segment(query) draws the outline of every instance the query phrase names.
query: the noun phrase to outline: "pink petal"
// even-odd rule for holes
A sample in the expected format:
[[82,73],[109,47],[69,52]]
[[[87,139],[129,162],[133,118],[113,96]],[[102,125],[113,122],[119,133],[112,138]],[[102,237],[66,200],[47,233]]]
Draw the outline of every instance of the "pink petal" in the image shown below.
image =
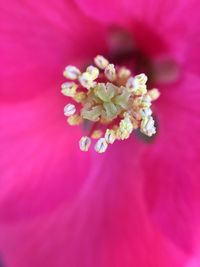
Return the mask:
[[175,5],[173,0],[169,0],[164,2],[160,0],[134,0],[136,1],[128,0],[129,1],[120,0],[116,2],[115,0],[105,1],[100,0],[95,1],[95,5],[92,4],[93,0],[76,0],[76,1],[85,13],[89,16],[110,26],[121,26],[123,30],[132,32],[134,40],[139,49],[151,56],[154,56],[162,53],[166,54],[167,51],[175,57],[180,59],[185,60],[185,54],[189,49],[191,52],[191,47],[190,43],[198,39],[198,46],[200,42],[199,37],[199,27],[200,19],[199,14],[200,4],[198,0],[186,1],[188,0],[178,0]]
[[[20,219],[34,216],[37,214],[44,213],[53,209],[63,201],[68,199],[70,201],[79,190],[86,177],[88,169],[90,165],[89,154],[81,153],[78,146],[78,141],[82,135],[80,127],[71,127],[67,126],[66,120],[63,115],[63,110],[64,102],[60,98],[60,92],[55,93],[47,92],[37,97],[25,102],[19,103],[2,103],[0,110],[0,123],[1,131],[0,136],[1,144],[0,159],[1,157],[0,168],[1,175],[0,186],[0,214],[1,220],[9,220]],[[83,161],[87,159],[87,164]],[[71,163],[76,161],[76,165]]]
[[[105,48],[104,42],[106,32],[104,28],[99,26],[98,35],[101,41],[93,37],[98,25],[81,14],[74,4],[65,2],[37,3],[27,2],[23,3],[12,3],[12,10],[8,2],[2,7],[3,15],[1,36],[3,41],[0,46],[2,58],[1,85],[0,92],[1,96],[0,123],[2,130],[0,134],[1,150],[1,161],[0,168],[2,175],[0,205],[2,209],[1,216],[5,219],[10,219],[31,216],[52,209],[64,199],[70,199],[85,179],[80,173],[87,173],[88,164],[83,166],[82,161],[78,159],[83,157],[78,148],[78,141],[81,136],[80,130],[67,127],[63,114],[64,99],[59,92],[64,66],[68,64],[84,62],[94,56]],[[70,163],[73,158],[77,163],[77,169]],[[69,179],[72,175],[76,175],[74,179]]]
[[200,171],[199,162],[200,158],[199,154],[200,148],[199,136],[200,124],[200,109],[199,105],[200,95],[199,89],[200,79],[192,74],[188,74],[183,81],[173,87],[166,87],[162,92],[161,98],[156,104],[156,115],[158,122],[158,135],[153,144],[146,148],[143,158],[143,168],[146,179],[146,194],[149,211],[155,222],[170,239],[185,250],[189,254],[195,253],[196,247],[196,235],[199,230],[200,216],[199,212],[200,208]]
[[174,23],[178,20],[188,21],[192,25],[197,27],[194,20],[189,20],[189,17],[185,16],[181,16],[185,11],[189,15],[193,14],[198,15],[199,0],[192,0],[189,2],[186,0],[178,0],[174,6],[174,0],[169,0],[163,3],[163,1],[159,0],[149,0],[151,1],[143,0],[134,0],[136,1],[128,0],[118,0],[117,3],[113,0],[107,1],[101,1],[99,0],[95,1],[95,6],[91,0],[75,0],[86,14],[96,19],[105,23],[114,24],[119,24],[122,22],[130,22],[130,18],[134,19],[141,22],[147,22],[147,24],[153,24],[159,28],[164,25],[169,26],[169,24]]
[[[192,77],[180,84],[180,90],[172,90],[166,93],[162,92],[163,97],[157,106],[160,134],[153,144],[148,147],[134,143],[130,140],[126,143],[114,145],[107,154],[90,159],[94,155],[77,152],[77,141],[81,135],[80,130],[66,127],[62,114],[63,103],[55,92],[59,86],[58,79],[64,65],[77,56],[82,60],[83,46],[88,51],[83,57],[90,57],[96,52],[92,47],[102,47],[101,38],[93,38],[97,24],[90,24],[90,20],[86,18],[77,26],[77,18],[82,16],[68,8],[64,8],[66,4],[55,5],[50,2],[50,10],[37,3],[19,10],[18,21],[23,16],[20,24],[7,24],[8,18],[16,17],[5,12],[6,22],[3,26],[5,32],[12,31],[21,33],[13,46],[11,35],[5,34],[3,49],[3,80],[2,95],[7,102],[1,105],[0,125],[2,130],[0,134],[2,159],[0,165],[1,174],[0,215],[0,244],[3,260],[9,267],[56,266],[82,267],[98,266],[135,267],[158,266],[188,266],[186,258],[180,248],[190,255],[197,250],[195,236],[199,223],[199,176],[198,157],[199,145],[198,139],[199,125],[199,82],[197,78]],[[39,95],[26,102],[11,102],[9,94],[12,90],[14,97]],[[116,14],[122,8],[120,3],[112,14]],[[187,4],[177,12],[188,11]],[[174,9],[170,24],[176,17],[177,13]],[[37,93],[50,87],[50,90],[40,95]],[[63,20],[56,13],[63,11]],[[39,17],[32,15],[34,11]],[[162,13],[158,16],[162,21]],[[20,51],[19,56],[14,50]],[[88,28],[85,32],[85,23]],[[31,34],[27,33],[29,28]]]
[[[106,1],[96,0],[94,6],[94,2],[91,0],[75,0],[80,7],[85,13],[87,15],[91,17],[104,23],[117,23],[115,22],[122,24],[127,23],[124,21],[128,20],[129,11],[127,10],[125,1],[121,0],[116,2],[115,0]],[[128,0],[128,4],[131,9],[131,5],[134,3]]]
[[[105,49],[105,29],[97,23],[85,17],[71,1],[49,1],[51,2],[42,1],[36,2],[28,0],[20,2],[10,0],[1,4],[1,29],[0,34],[1,42],[0,46],[1,62],[0,76],[1,84],[0,95],[9,98],[18,98],[22,99],[37,94],[42,91],[51,89],[55,83],[61,82],[61,78],[64,67],[68,64],[74,64],[86,61]],[[98,38],[95,37],[98,29]]]
[[[114,145],[107,154],[101,156],[94,155],[92,164],[96,167],[91,169],[87,176],[87,182],[82,188],[81,192],[74,197],[74,202],[70,204],[64,201],[61,205],[52,211],[38,216],[31,220],[24,220],[20,222],[14,221],[5,224],[1,223],[0,232],[1,237],[0,244],[3,254],[3,260],[8,267],[15,267],[19,266],[23,267],[42,266],[54,267],[58,266],[79,267],[79,266],[88,267],[96,266],[103,267],[127,267],[131,266],[142,267],[154,267],[183,266],[187,259],[184,254],[162,235],[157,227],[152,222],[146,211],[146,207],[143,196],[143,179],[140,179],[140,170],[137,159],[141,153],[136,143],[130,140],[126,143]],[[121,155],[127,155],[127,148],[132,149],[132,156],[126,157]],[[81,160],[86,163],[86,158]]]

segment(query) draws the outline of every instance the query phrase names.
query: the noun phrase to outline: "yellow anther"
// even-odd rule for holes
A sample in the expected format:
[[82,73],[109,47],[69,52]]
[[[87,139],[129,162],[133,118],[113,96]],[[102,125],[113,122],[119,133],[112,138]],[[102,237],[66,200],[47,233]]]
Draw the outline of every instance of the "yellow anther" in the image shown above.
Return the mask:
[[152,102],[153,101],[154,101],[158,99],[160,95],[160,91],[159,93],[158,89],[154,88],[155,89],[152,89],[148,91],[148,95],[150,96]]
[[146,85],[141,85],[137,87],[136,86],[134,91],[133,91],[136,96],[140,96],[145,94],[147,92],[147,88]]
[[127,88],[137,96],[144,95],[147,91],[146,83],[147,81],[147,76],[144,74],[139,74],[141,75],[137,75],[134,77],[130,77],[127,82],[126,85]]
[[64,108],[64,115],[66,116],[70,116],[75,114],[76,110],[75,106],[72,104],[67,104]]
[[98,138],[102,137],[103,133],[102,130],[97,130],[93,131],[93,132],[91,136],[93,139],[100,139]]
[[108,146],[107,142],[106,142],[105,138],[100,138],[95,145],[95,151],[99,153],[104,153],[106,150]]
[[147,88],[146,84],[147,80],[147,76],[146,75],[142,73],[143,74],[136,75],[134,78],[134,89],[133,91],[135,95],[143,95],[147,92]]
[[126,79],[131,75],[131,71],[125,67],[121,67],[118,72],[118,75],[120,79]]
[[91,76],[93,80],[97,79],[99,75],[99,69],[91,65],[87,67],[86,72],[88,72]]
[[142,118],[144,119],[142,120],[140,128],[141,132],[148,136],[151,136],[156,133],[156,130],[154,124],[155,123],[152,117],[153,116],[149,116],[149,117]]
[[139,106],[140,104],[141,108],[149,108],[150,107],[152,103],[151,104],[151,99],[149,95],[145,95],[141,97],[139,101]]
[[115,64],[108,64],[110,65],[106,65],[108,66],[106,67],[104,72],[106,77],[109,81],[114,81],[116,78],[116,71],[114,65]]
[[74,80],[78,78],[78,77],[81,73],[79,69],[77,67],[69,65],[69,66],[66,67],[63,73],[64,77],[68,78],[69,79]]
[[146,94],[146,95],[139,97],[135,98],[133,102],[133,104],[134,110],[138,110],[138,111],[142,109],[148,108],[152,105],[150,96]]
[[116,134],[117,138],[121,140],[128,139],[133,130],[133,125],[129,117],[130,116],[125,116],[125,118],[124,119],[120,121],[119,127],[116,132]]
[[76,88],[77,90],[78,85],[73,82],[66,82],[62,84],[61,87],[61,91],[63,95],[71,97],[75,97],[74,96],[76,92]]
[[72,126],[76,125],[80,125],[82,122],[82,117],[76,114],[71,116],[67,119],[68,124]]
[[89,137],[85,136],[84,136],[80,139],[79,144],[79,146],[81,151],[86,151],[84,152],[88,151],[91,144],[91,139]]
[[141,85],[145,85],[148,79],[146,75],[144,73],[140,73],[142,74],[137,75],[134,77],[135,81],[135,85],[136,87]]
[[79,77],[79,81],[80,83],[83,87],[88,89],[88,90],[95,85],[94,80],[93,82],[93,78],[91,74],[87,72],[82,73]]
[[110,129],[107,129],[105,135],[105,139],[107,143],[112,144],[113,144],[116,139],[116,135],[114,130]]
[[77,103],[80,103],[85,100],[86,96],[87,95],[83,92],[77,92],[76,94],[75,92],[74,99]]
[[94,61],[97,67],[101,69],[105,69],[109,63],[107,59],[100,55],[99,55],[95,57]]

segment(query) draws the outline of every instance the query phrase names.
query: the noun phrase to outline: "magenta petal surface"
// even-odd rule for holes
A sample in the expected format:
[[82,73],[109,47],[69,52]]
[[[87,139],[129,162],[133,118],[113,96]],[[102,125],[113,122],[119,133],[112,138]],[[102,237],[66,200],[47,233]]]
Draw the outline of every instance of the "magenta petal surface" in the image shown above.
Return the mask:
[[[36,2],[28,1],[18,2],[9,1],[1,4],[2,16],[0,53],[1,51],[0,126],[0,160],[0,256],[5,267],[156,267],[199,267],[199,242],[200,208],[199,127],[200,123],[199,94],[199,7],[199,1],[178,1],[175,6],[174,1],[116,1],[104,1],[76,0],[80,9],[71,1],[42,1]],[[153,58],[162,54],[172,55],[181,71],[181,80],[172,86],[161,86],[161,98],[155,105],[155,112],[158,125],[158,134],[152,143],[147,144],[136,140],[136,135],[127,141],[110,146],[105,155],[79,152],[78,141],[82,134],[81,129],[67,126],[63,113],[63,107],[68,101],[60,96],[60,88],[62,71],[66,64],[76,64],[80,66],[91,61],[96,54],[106,54],[107,50],[106,41],[107,33],[112,25],[127,26],[124,30],[130,32],[141,49]],[[164,49],[155,40],[163,35]]]
[[[0,124],[2,130],[0,134],[1,150],[1,160],[0,167],[2,176],[0,200],[1,212],[0,216],[3,220],[20,219],[27,216],[32,216],[52,209],[64,199],[71,199],[85,178],[89,164],[88,156],[84,156],[88,162],[87,166],[81,159],[83,155],[78,149],[78,141],[81,136],[81,129],[67,127],[66,120],[63,115],[63,107],[70,99],[64,99],[60,92],[60,86],[63,81],[62,74],[64,67],[72,62],[79,65],[89,60],[101,50],[105,48],[106,29],[84,16],[72,2],[60,1],[53,1],[49,3],[45,1],[35,2],[30,1],[18,2],[9,1],[1,4],[2,21],[0,34],[2,40],[0,47],[2,61],[0,75],[1,84],[0,93]],[[93,38],[97,28],[101,41]],[[70,164],[73,159],[77,164],[77,168]]]
[[[136,1],[128,0],[119,0],[116,2],[115,0],[105,1],[97,0],[94,5],[92,0],[75,0],[86,14],[96,19],[105,23],[120,23],[129,22],[129,18],[135,19],[141,22],[147,22],[147,24],[153,24],[159,28],[164,25],[169,26],[172,24],[176,23],[177,20],[181,20],[184,22],[189,21],[187,16],[182,16],[183,12],[187,12],[187,15],[195,15],[194,20],[190,20],[190,25],[198,27],[195,24],[195,20],[198,15],[199,1],[197,0],[185,1],[187,0],[178,0],[174,6],[174,0],[168,0],[166,3],[161,0],[134,0]],[[184,25],[178,25],[181,27]]]
[[[200,109],[198,104],[200,97],[199,85],[200,83],[199,77],[192,74],[187,74],[181,83],[175,86],[166,88],[163,92],[162,99],[158,104],[157,109],[157,119],[159,127],[157,137],[152,145],[146,147],[146,150],[143,156],[143,168],[146,179],[146,199],[149,210],[157,225],[159,224],[163,232],[174,242],[190,254],[194,253],[197,247],[196,236],[199,230],[200,216],[199,212],[200,208],[200,180],[199,182],[200,171],[199,162],[200,158],[199,154],[200,148],[199,136],[200,124]],[[190,84],[194,85],[190,88]]]
[[[0,46],[1,62],[0,77],[1,81],[0,96],[7,98],[18,98],[23,99],[35,95],[44,90],[50,90],[52,86],[59,85],[61,75],[66,64],[74,63],[75,64],[86,61],[100,51],[105,48],[105,29],[98,24],[84,16],[74,4],[72,1],[51,1],[48,3],[44,1],[35,2],[29,1],[18,2],[9,0],[1,3],[1,29],[0,34],[1,42]],[[100,41],[95,38],[97,27]]]
[[[173,0],[169,0],[164,2],[161,0],[134,0],[136,1],[128,0],[120,0],[116,2],[115,0],[105,1],[97,0],[94,5],[92,0],[76,0],[76,1],[84,12],[89,16],[109,26],[115,26],[122,27],[121,30],[132,32],[135,43],[146,53],[154,56],[161,52],[165,48],[177,58],[185,60],[184,54],[189,52],[188,50],[193,51],[194,47],[198,46],[200,42],[199,35],[199,28],[200,18],[199,16],[200,4],[198,0],[186,1],[188,0],[178,0],[175,5]],[[199,57],[197,53],[195,57],[191,58],[199,62]],[[162,38],[162,43],[158,40]],[[166,54],[166,50],[162,52]]]
[[[69,129],[63,116],[63,104],[58,96],[61,93],[53,94],[49,93],[42,94],[38,97],[22,103],[7,103],[1,106],[0,111],[1,116],[0,123],[2,129],[0,134],[1,144],[1,161],[0,165],[1,173],[0,216],[1,220],[20,220],[24,217],[32,217],[39,213],[44,213],[55,208],[61,202],[68,199],[69,201],[80,188],[86,177],[89,164],[89,154],[84,155],[79,150],[78,145],[78,141],[81,136],[81,130],[73,128]],[[76,162],[76,167],[71,162]]]
[[[132,157],[121,157],[127,150],[127,146],[133,150],[133,154],[140,156],[141,152],[137,145],[129,141],[127,144],[117,145],[104,156],[95,156],[92,162],[96,168],[91,169],[87,176],[87,181],[80,192],[70,204],[64,201],[61,205],[52,211],[38,216],[31,220],[25,219],[21,222],[13,221],[5,224],[1,223],[0,228],[1,238],[0,247],[4,253],[4,262],[13,267],[17,266],[28,267],[37,266],[62,267],[67,263],[69,267],[77,267],[81,266],[86,267],[94,266],[105,267],[127,267],[135,265],[139,267],[154,266],[166,267],[171,266],[182,267],[187,259],[185,255],[164,236],[153,222],[148,215],[144,200],[143,187],[144,180],[140,178],[141,171],[138,167],[138,162]],[[110,166],[117,162],[115,169]]]

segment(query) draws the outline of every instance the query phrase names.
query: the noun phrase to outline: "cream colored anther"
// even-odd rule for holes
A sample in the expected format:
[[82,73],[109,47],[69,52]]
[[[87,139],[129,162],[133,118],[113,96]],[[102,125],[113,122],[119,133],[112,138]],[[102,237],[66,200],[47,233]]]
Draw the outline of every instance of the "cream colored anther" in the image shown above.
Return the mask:
[[91,65],[87,67],[86,72],[88,72],[91,76],[93,80],[97,79],[99,75],[99,69]]
[[78,85],[73,82],[66,82],[62,84],[61,87],[61,93],[66,96],[73,97],[74,97],[74,96],[76,92],[76,88],[77,90]]
[[107,142],[106,142],[105,138],[100,138],[95,145],[95,151],[99,153],[104,153],[106,150],[108,146]]
[[79,81],[80,83],[83,87],[88,89],[88,90],[92,87],[93,87],[95,83],[94,84],[93,78],[90,73],[86,72],[82,73],[79,77]]
[[89,137],[85,136],[84,136],[80,139],[79,144],[79,146],[81,151],[86,151],[84,152],[88,151],[91,144],[91,139]]
[[69,65],[69,66],[66,67],[63,73],[64,77],[68,78],[69,79],[74,80],[78,78],[78,77],[81,73],[79,69],[77,67]]
[[110,129],[107,129],[105,135],[106,142],[110,144],[113,144],[116,139],[116,135],[114,130]]
[[150,117],[146,117],[142,120],[140,130],[141,128],[141,132],[148,136],[151,136],[156,133],[156,129],[154,125],[155,122],[154,121],[152,117],[153,116],[148,116]]
[[96,66],[101,69],[105,69],[109,63],[107,59],[100,55],[99,55],[95,57],[94,61]]
[[114,65],[115,64],[110,64],[105,68],[104,72],[106,77],[109,81],[114,81],[116,78],[116,71]]
[[75,114],[76,110],[75,105],[71,104],[67,104],[64,108],[64,115],[66,116],[70,116]]

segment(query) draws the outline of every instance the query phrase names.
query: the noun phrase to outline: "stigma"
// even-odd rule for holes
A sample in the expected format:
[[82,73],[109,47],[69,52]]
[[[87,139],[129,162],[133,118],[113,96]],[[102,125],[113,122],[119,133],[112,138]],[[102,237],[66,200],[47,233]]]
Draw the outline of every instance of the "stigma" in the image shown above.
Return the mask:
[[140,129],[143,134],[150,137],[156,133],[155,123],[152,114],[152,102],[158,99],[160,95],[158,89],[147,90],[147,84],[148,77],[143,73],[135,76],[131,75],[131,71],[124,66],[120,67],[110,63],[107,59],[99,55],[94,58],[94,65],[89,65],[83,73],[76,67],[71,65],[66,67],[63,73],[64,77],[69,79],[61,85],[61,93],[73,100],[64,107],[64,114],[67,118],[68,125],[90,125],[87,135],[82,136],[79,142],[79,146],[82,151],[88,151],[92,143],[92,139],[95,140],[94,148],[96,152],[103,153],[107,150],[108,145],[112,144],[117,140],[124,140],[129,138],[134,130]]

